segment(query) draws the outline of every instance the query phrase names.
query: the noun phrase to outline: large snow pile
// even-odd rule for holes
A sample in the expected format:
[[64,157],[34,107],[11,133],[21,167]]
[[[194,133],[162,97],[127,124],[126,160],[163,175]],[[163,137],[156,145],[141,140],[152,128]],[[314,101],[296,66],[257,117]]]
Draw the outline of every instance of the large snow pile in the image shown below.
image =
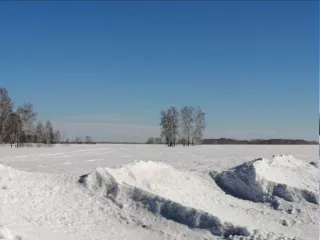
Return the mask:
[[[0,224],[6,227],[0,227],[0,239],[11,240],[77,240],[100,239],[133,239],[137,240],[148,239],[163,239],[161,231],[151,231],[140,226],[126,218],[123,214],[111,205],[91,197],[78,186],[77,179],[69,175],[26,172],[9,167],[0,164]],[[167,239],[173,239],[169,231]],[[15,233],[19,231],[19,236]]]
[[99,168],[87,175],[81,177],[80,183],[85,184],[88,189],[103,196],[111,199],[118,205],[122,207],[129,204],[130,200],[147,209],[154,214],[159,215],[165,218],[188,226],[192,228],[196,228],[208,230],[214,235],[226,237],[232,235],[249,236],[250,233],[246,227],[236,226],[230,223],[222,221],[220,218],[202,210],[191,207],[189,203],[198,195],[198,201],[202,201],[200,196],[204,194],[201,179],[196,176],[175,170],[173,167],[162,163],[138,161],[127,165],[114,168]]
[[256,202],[272,202],[277,197],[290,202],[295,202],[306,201],[310,203],[317,204],[319,203],[318,191],[318,169],[311,165],[293,157],[290,155],[276,155],[269,159],[267,158],[261,158],[248,162],[242,164],[231,169],[213,174],[216,182],[225,192],[239,198]]
[[[96,196],[110,200],[123,210],[130,213],[141,214],[141,219],[146,218],[145,209],[151,214],[187,226],[192,229],[206,230],[215,236],[222,236],[223,238],[238,239],[238,237],[245,239],[299,239],[302,233],[291,231],[285,226],[284,222],[290,224],[297,224],[295,220],[296,216],[287,216],[287,213],[277,213],[272,209],[265,208],[259,204],[252,203],[235,198],[223,192],[208,175],[191,172],[184,172],[176,169],[169,165],[160,162],[144,161],[137,161],[129,164],[111,168],[98,168],[91,173],[82,176],[79,181],[83,185],[92,193]],[[296,237],[279,237],[282,233],[289,234],[296,234]],[[306,225],[303,221],[301,224]]]

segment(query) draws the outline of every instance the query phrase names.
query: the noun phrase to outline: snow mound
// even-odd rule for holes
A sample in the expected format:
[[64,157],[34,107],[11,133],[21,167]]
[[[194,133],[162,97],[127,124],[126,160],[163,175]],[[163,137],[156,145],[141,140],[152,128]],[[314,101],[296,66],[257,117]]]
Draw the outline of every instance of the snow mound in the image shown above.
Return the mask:
[[317,204],[319,203],[318,191],[318,175],[317,168],[290,155],[276,155],[271,158],[261,158],[246,162],[229,170],[211,174],[220,188],[227,193],[238,198],[255,202],[267,202],[274,203],[277,197],[289,202],[295,202],[306,201],[310,203]]
[[3,240],[21,240],[23,239],[19,236],[13,234],[9,229],[4,226],[0,225],[0,239]]
[[[201,229],[210,231],[213,235],[226,237],[233,236],[250,236],[250,231],[245,227],[239,226],[223,221],[218,217],[211,214],[203,210],[192,207],[186,202],[188,191],[197,191],[197,186],[201,188],[201,182],[198,177],[186,172],[179,171],[168,165],[158,162],[151,162],[137,161],[130,164],[113,168],[98,168],[91,173],[80,177],[79,182],[88,188],[91,192],[100,196],[110,199],[120,207],[125,208],[129,206],[135,205],[147,210],[153,214],[178,223],[183,224],[191,228]],[[185,198],[182,198],[183,194],[185,194]]]

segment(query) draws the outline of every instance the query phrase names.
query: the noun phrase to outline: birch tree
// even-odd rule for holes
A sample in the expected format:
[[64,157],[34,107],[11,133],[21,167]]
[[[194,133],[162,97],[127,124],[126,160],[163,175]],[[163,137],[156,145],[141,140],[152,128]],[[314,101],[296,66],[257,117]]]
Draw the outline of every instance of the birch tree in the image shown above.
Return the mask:
[[190,106],[186,106],[181,109],[180,114],[181,130],[182,136],[185,140],[186,144],[189,146],[192,140],[192,135],[194,131],[194,115],[193,117],[194,112],[194,108]]
[[46,140],[45,135],[45,129],[43,123],[40,121],[39,121],[36,127],[36,133],[37,143],[38,145],[42,143]]
[[11,99],[8,94],[8,91],[4,88],[0,88],[0,143],[3,143],[5,137],[8,137],[8,127],[11,114],[13,111],[13,103]]
[[166,111],[162,110],[160,113],[161,119],[160,118],[161,134],[161,138],[164,139],[164,140],[169,147],[169,120],[168,115]]
[[22,130],[21,131],[22,125],[21,120],[18,114],[14,113],[11,113],[9,119],[9,123],[7,127],[8,139],[12,149],[13,144],[16,143],[16,147],[19,147],[19,141]]
[[91,136],[85,136],[84,141],[86,144],[92,144],[93,142],[93,140]]
[[26,141],[29,143],[31,143],[35,132],[35,128],[34,125],[36,118],[37,114],[33,111],[33,107],[31,103],[27,102],[29,103],[23,103],[25,104],[17,109],[17,113],[19,116],[21,120],[22,124],[22,130],[26,137]]
[[48,121],[50,120],[46,121],[45,127],[44,129],[45,137],[47,145],[51,144],[53,141],[54,134],[53,129],[53,127],[50,121]]
[[160,114],[161,116],[160,124],[161,128],[161,137],[164,138],[168,146],[175,146],[177,138],[179,131],[179,114],[178,110],[174,107],[170,107],[166,112],[162,110]]
[[179,112],[176,108],[172,106],[172,107],[168,109],[169,125],[169,133],[171,146],[175,146],[179,132]]
[[203,136],[203,132],[206,126],[205,119],[205,114],[199,106],[198,108],[194,110],[194,129],[192,135],[192,145],[194,145],[196,143],[201,143]]

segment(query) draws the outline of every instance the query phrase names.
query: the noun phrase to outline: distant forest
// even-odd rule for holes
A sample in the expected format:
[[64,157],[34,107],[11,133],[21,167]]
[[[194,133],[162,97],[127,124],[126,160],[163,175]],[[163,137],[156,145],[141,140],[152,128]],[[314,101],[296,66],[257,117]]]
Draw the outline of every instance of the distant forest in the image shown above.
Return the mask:
[[[316,141],[309,141],[298,139],[268,139],[246,140],[238,140],[226,138],[220,138],[218,139],[203,139],[201,144],[204,145],[316,145],[320,144]],[[160,138],[150,138],[145,142],[113,142],[107,141],[95,142],[98,144],[167,144],[164,142],[162,142]],[[179,141],[178,141],[177,145],[182,145],[184,144]]]
[[309,141],[297,139],[265,139],[245,140],[239,140],[224,138],[221,138],[217,139],[204,139],[201,143],[205,145],[216,144],[252,144],[263,145],[265,144],[270,145],[316,145],[319,143],[316,141]]
[[[244,140],[239,140],[227,138],[221,138],[217,139],[203,139],[201,142],[202,145],[231,145],[236,144],[241,145],[239,144],[246,145],[298,145],[318,145],[318,141],[309,141],[298,139],[266,139]],[[149,138],[146,142],[146,144],[165,144],[165,143],[161,141],[161,138]],[[183,145],[183,142],[180,140],[178,140],[177,144]]]

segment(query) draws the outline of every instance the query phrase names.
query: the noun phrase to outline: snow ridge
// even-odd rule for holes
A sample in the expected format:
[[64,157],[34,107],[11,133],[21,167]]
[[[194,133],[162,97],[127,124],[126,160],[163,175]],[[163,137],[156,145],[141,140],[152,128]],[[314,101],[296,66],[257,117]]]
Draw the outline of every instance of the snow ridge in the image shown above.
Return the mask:
[[[226,238],[230,236],[249,236],[250,232],[246,227],[236,226],[228,222],[224,222],[219,218],[211,214],[201,210],[189,207],[167,198],[158,195],[151,192],[124,182],[117,181],[112,174],[112,170],[110,169],[97,168],[96,170],[89,174],[80,177],[79,182],[88,188],[92,192],[102,197],[108,198],[115,202],[118,206],[122,208],[132,202],[154,214],[187,226],[191,228],[195,228],[207,230],[216,236],[222,236]],[[132,167],[139,165],[142,166],[147,165],[160,166],[170,168],[170,166],[161,163],[145,162],[137,162],[124,166],[122,166],[123,170],[128,170]],[[120,167],[116,168],[119,170]]]
[[277,155],[269,159],[263,158],[259,158],[242,164],[226,171],[218,172],[219,173],[213,172],[210,174],[220,188],[228,194],[238,198],[255,202],[267,202],[274,203],[275,197],[277,197],[289,202],[295,202],[306,201],[313,204],[319,204],[318,189],[316,175],[317,177],[317,169],[312,166],[297,159],[290,155]]

